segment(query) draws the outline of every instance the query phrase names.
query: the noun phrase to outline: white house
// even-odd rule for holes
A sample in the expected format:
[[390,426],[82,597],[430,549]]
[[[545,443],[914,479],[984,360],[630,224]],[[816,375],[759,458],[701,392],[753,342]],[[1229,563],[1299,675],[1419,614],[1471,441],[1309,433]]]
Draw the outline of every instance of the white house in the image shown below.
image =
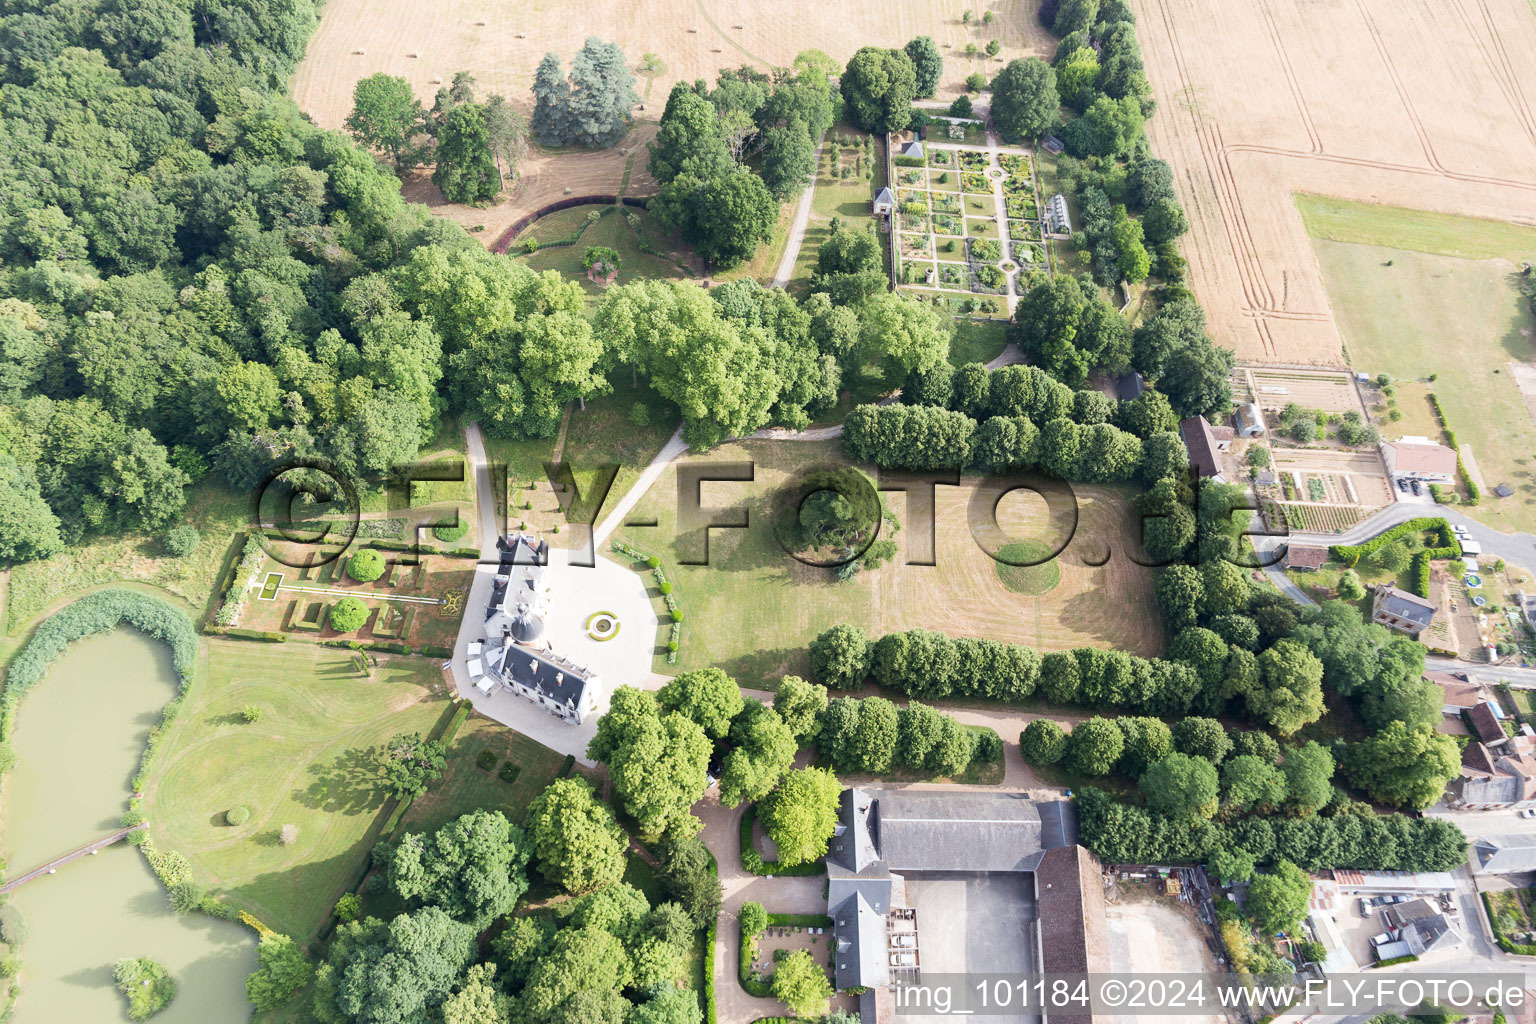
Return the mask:
[[1388,470],[1394,480],[1400,479],[1417,480],[1429,483],[1449,484],[1453,482],[1457,471],[1457,455],[1455,450],[1421,437],[1406,437],[1399,441],[1382,443],[1381,449]]

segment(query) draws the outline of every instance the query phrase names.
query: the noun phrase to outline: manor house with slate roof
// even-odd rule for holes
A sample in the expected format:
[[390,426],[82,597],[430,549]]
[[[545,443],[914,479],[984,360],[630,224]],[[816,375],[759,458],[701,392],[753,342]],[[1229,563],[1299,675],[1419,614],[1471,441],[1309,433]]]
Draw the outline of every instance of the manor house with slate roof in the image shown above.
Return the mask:
[[513,537],[498,539],[500,557],[491,598],[485,611],[484,640],[469,644],[468,669],[472,684],[487,696],[500,688],[515,693],[569,723],[578,724],[597,711],[601,680],[590,670],[554,653],[545,637],[545,621],[550,608],[548,565],[549,544],[520,533]]

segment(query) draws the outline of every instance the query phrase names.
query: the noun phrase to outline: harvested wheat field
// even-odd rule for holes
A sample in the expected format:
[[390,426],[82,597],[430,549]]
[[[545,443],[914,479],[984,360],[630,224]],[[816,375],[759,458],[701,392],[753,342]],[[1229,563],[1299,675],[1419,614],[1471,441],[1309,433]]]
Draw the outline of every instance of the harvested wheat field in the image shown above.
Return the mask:
[[[534,150],[523,166],[523,181],[491,209],[446,206],[425,173],[406,182],[406,197],[437,207],[437,212],[470,227],[485,225],[479,237],[489,246],[516,219],[566,195],[617,193],[628,169],[627,195],[647,196],[655,190],[646,168],[646,149],[670,88],[677,80],[714,79],[720,69],[752,64],[761,69],[789,65],[800,50],[820,48],[841,65],[862,45],[901,46],[917,35],[932,35],[946,57],[939,97],[947,102],[959,94],[962,80],[974,70],[993,75],[1007,60],[1051,51],[1055,44],[1034,18],[1035,0],[993,0],[968,4],[955,0],[899,0],[830,4],[813,0],[596,0],[577,4],[542,0],[446,0],[425,4],[410,0],[326,0],[320,25],[291,83],[295,101],[323,127],[339,128],[350,110],[355,82],[379,71],[406,78],[426,104],[458,70],[471,71],[482,94],[497,93],[530,110],[532,75],[546,51],[553,51],[567,62],[588,35],[617,42],[634,65],[647,53],[658,54],[664,69],[654,76],[639,76],[636,87],[644,102],[635,129],[619,147],[603,152]],[[980,48],[995,37],[1003,46],[997,57],[966,58],[962,51],[969,42]],[[968,5],[974,16],[970,26],[959,19]],[[980,23],[989,10],[994,22]]]
[[1525,0],[1133,0],[1148,69],[1160,110],[1147,125],[1154,152],[1170,162],[1192,226],[1183,248],[1193,288],[1209,314],[1213,335],[1243,358],[1285,364],[1342,364],[1341,338],[1293,194],[1302,192],[1477,217],[1536,224],[1536,62],[1536,17]]

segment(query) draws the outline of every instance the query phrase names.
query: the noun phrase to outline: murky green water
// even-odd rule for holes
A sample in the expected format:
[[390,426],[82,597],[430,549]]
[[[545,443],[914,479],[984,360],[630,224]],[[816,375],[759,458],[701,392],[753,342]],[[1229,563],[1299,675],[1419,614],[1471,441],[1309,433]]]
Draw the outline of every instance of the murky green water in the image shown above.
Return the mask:
[[[243,926],[198,915],[182,918],[170,912],[163,890],[136,849],[122,844],[80,859],[16,890],[12,900],[25,913],[31,936],[23,949],[22,993],[14,1024],[126,1022],[125,1001],[111,983],[112,964],[122,956],[149,956],[165,964],[180,986],[171,1008],[154,1018],[157,1024],[220,1024],[245,1021],[251,1008],[244,998],[243,979],[255,968],[254,935]],[[177,688],[167,648],[129,629],[77,642],[22,702],[13,739],[19,763],[5,780],[3,846],[13,877],[74,847],[115,830],[149,729]]]

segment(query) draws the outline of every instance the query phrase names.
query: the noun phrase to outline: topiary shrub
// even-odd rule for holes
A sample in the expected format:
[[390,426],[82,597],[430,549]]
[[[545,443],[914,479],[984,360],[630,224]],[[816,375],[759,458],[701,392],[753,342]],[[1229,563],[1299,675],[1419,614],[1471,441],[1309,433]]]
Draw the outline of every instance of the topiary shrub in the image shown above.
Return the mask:
[[384,557],[376,549],[364,548],[355,552],[348,561],[347,573],[353,580],[363,583],[373,582],[382,576],[385,568]]
[[224,816],[227,825],[234,826],[242,825],[248,821],[250,813],[248,807],[241,805],[226,810]]
[[331,608],[329,615],[329,622],[332,628],[338,632],[352,632],[360,628],[368,619],[368,606],[356,597],[348,596],[337,601]]
[[664,581],[659,586],[661,594],[670,594],[673,590],[673,584],[669,581]]
[[445,542],[451,542],[459,540],[467,534],[469,527],[466,521],[461,520],[451,525],[438,525],[433,528],[433,534],[439,540]]

